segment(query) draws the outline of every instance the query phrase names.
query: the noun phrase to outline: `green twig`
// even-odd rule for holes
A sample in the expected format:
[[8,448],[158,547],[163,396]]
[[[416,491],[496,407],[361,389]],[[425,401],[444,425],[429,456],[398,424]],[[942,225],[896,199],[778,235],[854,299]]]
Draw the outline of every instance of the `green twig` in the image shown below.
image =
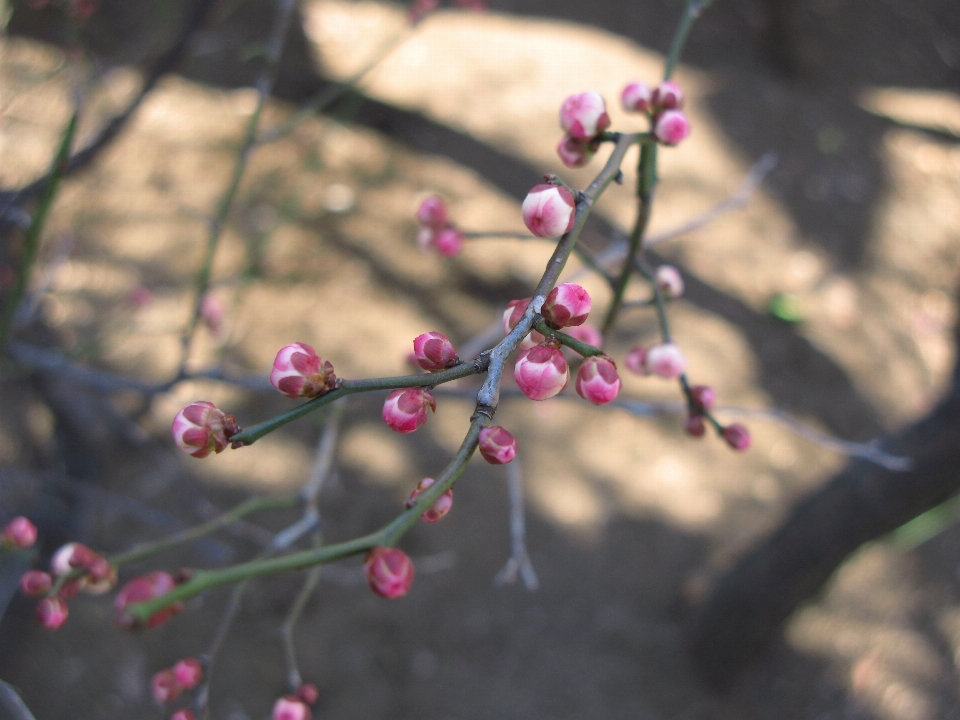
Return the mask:
[[712,0],[687,0],[685,10],[674,36],[666,59],[664,73],[664,80],[669,80],[675,69],[693,24],[703,10],[711,4]]
[[579,340],[567,334],[549,327],[546,322],[541,320],[535,327],[537,331],[546,336],[553,336],[563,345],[569,347],[581,356],[586,357],[595,356],[604,354],[601,349]]

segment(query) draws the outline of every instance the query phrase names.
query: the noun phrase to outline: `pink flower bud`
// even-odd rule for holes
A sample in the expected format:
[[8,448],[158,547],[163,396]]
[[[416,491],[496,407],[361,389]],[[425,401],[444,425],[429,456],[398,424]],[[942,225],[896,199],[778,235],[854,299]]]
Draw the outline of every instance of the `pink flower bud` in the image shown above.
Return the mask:
[[202,297],[199,316],[215,335],[220,332],[225,315],[226,310],[223,301],[213,295],[207,293]]
[[364,565],[365,573],[371,588],[377,594],[389,599],[396,599],[408,593],[414,578],[414,566],[409,557],[400,549],[378,546],[369,551],[366,557]]
[[37,538],[37,529],[30,520],[23,516],[19,516],[12,519],[7,525],[0,536],[0,545],[6,545],[23,549],[31,547],[35,542]]
[[184,658],[176,663],[172,668],[172,672],[175,677],[178,684],[185,690],[191,689],[199,684],[203,678],[203,670],[200,662],[194,658]]
[[578,326],[564,328],[564,332],[579,341],[595,347],[600,348],[603,343],[603,339],[602,335],[598,329],[592,325],[584,323]]
[[656,139],[665,145],[672,146],[677,145],[690,134],[690,124],[685,114],[678,110],[667,110],[656,116],[653,133]]
[[647,348],[638,345],[634,347],[627,353],[624,363],[627,369],[631,372],[638,375],[645,376],[649,375],[650,371],[647,366],[647,360],[648,352]]
[[298,342],[282,347],[274,361],[269,381],[280,392],[291,399],[319,397],[338,387],[338,381],[331,363],[322,359],[310,345]]
[[704,385],[697,385],[690,387],[690,392],[694,402],[698,407],[704,410],[709,410],[713,408],[717,399],[716,391],[712,387]]
[[177,447],[196,458],[206,457],[211,452],[220,453],[228,446],[230,438],[240,430],[233,415],[225,414],[208,401],[197,401],[179,411],[172,424],[172,431]]
[[58,576],[65,574],[71,571],[74,567],[71,563],[75,549],[81,544],[77,543],[69,543],[60,547],[52,556],[50,564],[53,575]]
[[605,356],[592,356],[584,359],[579,369],[575,385],[577,393],[586,400],[596,405],[605,404],[615,399],[620,390],[621,382],[614,362]]
[[567,386],[569,379],[569,368],[561,351],[548,341],[520,354],[514,367],[514,377],[520,390],[532,400],[544,400],[555,396]]
[[21,591],[26,595],[30,597],[39,597],[44,595],[49,591],[52,586],[52,579],[50,575],[44,572],[36,570],[29,570],[22,575],[19,585]]
[[591,298],[585,289],[575,283],[562,283],[553,288],[547,296],[540,312],[548,325],[556,330],[569,326],[582,325],[586,320],[591,309]]
[[646,365],[649,372],[667,379],[677,378],[685,372],[686,360],[679,346],[673,343],[666,343],[650,347],[647,352]]
[[448,221],[448,213],[446,205],[442,198],[437,195],[430,195],[421,203],[417,211],[417,219],[420,224],[438,230],[446,226]]
[[687,417],[684,423],[684,428],[688,435],[699,438],[704,436],[706,429],[705,422],[703,416],[699,414],[694,414]]
[[44,597],[37,605],[37,619],[44,628],[51,630],[59,629],[67,621],[69,613],[67,604],[65,600],[58,596]]
[[538,237],[558,238],[571,230],[576,223],[576,209],[574,195],[567,187],[547,184],[540,184],[533,187],[526,197],[522,205],[522,217],[529,230]]
[[433,239],[433,245],[441,256],[448,257],[453,257],[457,255],[461,252],[465,239],[464,233],[450,225],[436,233]]
[[652,92],[652,104],[659,110],[679,110],[683,108],[684,100],[684,94],[681,88],[675,82],[669,81],[664,81]]
[[[155,571],[146,575],[134,578],[127,582],[118,592],[114,601],[114,608],[117,614],[115,619],[121,627],[130,628],[138,626],[137,621],[125,611],[129,605],[154,599],[162,596],[174,589],[176,584],[173,577],[168,573],[161,571]],[[183,607],[183,602],[175,602],[162,609],[147,619],[143,626],[150,628],[159,626],[181,611]]]
[[455,348],[444,334],[434,331],[420,335],[414,339],[413,343],[416,360],[420,367],[429,371],[436,371],[449,368],[459,363],[459,358]]
[[674,299],[682,296],[684,289],[684,283],[681,275],[678,269],[671,265],[662,265],[656,270],[654,279],[662,294],[667,298]]
[[503,316],[503,323],[504,333],[507,334],[519,323],[527,309],[532,298],[523,298],[509,301]]
[[439,0],[416,0],[409,6],[407,14],[410,22],[415,25],[417,24],[428,15],[435,11],[439,8]]
[[[447,514],[452,507],[453,501],[453,494],[452,489],[448,489],[434,502],[432,506],[423,513],[421,517],[424,521],[431,524],[439,521]],[[416,504],[416,499],[429,488],[435,484],[435,479],[427,477],[421,480],[411,494],[406,503],[406,507],[411,508]]]
[[621,92],[621,102],[625,111],[630,112],[642,112],[646,113],[650,111],[652,107],[652,92],[650,87],[645,83],[641,81],[635,81],[626,85]]
[[602,96],[596,92],[585,92],[570,96],[563,102],[560,111],[560,125],[571,137],[582,140],[589,140],[601,133],[610,125],[610,119],[606,111],[605,102]]
[[151,693],[155,701],[161,704],[172,702],[180,696],[185,688],[181,686],[174,673],[171,669],[165,669],[154,674],[151,680]]
[[170,720],[196,720],[196,716],[194,716],[193,711],[189,708],[181,708],[174,713],[174,714],[170,716]]
[[296,692],[296,697],[302,702],[309,706],[313,705],[317,702],[319,695],[317,687],[312,683],[302,683]]
[[501,426],[489,426],[481,429],[479,435],[479,450],[482,456],[490,464],[505,464],[511,462],[516,455],[518,447],[515,437]]
[[569,135],[564,135],[561,139],[557,147],[557,154],[565,166],[573,168],[581,167],[588,163],[595,153],[597,148],[593,143],[574,138]]
[[387,396],[382,411],[382,417],[389,427],[398,433],[411,433],[427,421],[427,408],[436,411],[436,402],[431,392],[427,388],[412,387],[394,390]]
[[722,433],[723,438],[731,448],[740,451],[745,451],[751,446],[751,437],[749,431],[744,425],[735,422],[723,428]]

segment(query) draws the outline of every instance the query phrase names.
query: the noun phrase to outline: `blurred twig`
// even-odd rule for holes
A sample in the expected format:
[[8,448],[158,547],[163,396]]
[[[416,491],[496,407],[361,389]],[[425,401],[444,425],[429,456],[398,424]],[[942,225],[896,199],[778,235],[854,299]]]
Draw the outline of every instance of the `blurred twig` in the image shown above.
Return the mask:
[[34,716],[13,687],[4,681],[0,679],[0,707],[3,711],[5,716],[9,720],[36,720]]
[[505,565],[494,578],[495,585],[514,584],[518,573],[528,591],[533,592],[539,588],[539,581],[526,547],[526,531],[524,501],[519,456],[515,456],[512,462],[506,466],[510,507],[511,556]]

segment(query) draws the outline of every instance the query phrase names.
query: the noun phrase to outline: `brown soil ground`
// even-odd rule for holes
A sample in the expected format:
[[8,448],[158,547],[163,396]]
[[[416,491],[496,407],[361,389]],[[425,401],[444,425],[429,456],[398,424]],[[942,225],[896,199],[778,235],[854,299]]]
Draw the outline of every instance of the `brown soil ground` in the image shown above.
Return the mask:
[[[950,518],[930,540],[883,539],[850,558],[822,597],[791,618],[783,640],[721,697],[697,681],[686,653],[689,619],[713,578],[773,527],[797,498],[821,485],[846,459],[763,418],[749,419],[755,446],[736,455],[715,439],[686,439],[676,414],[646,418],[565,401],[506,400],[497,419],[517,435],[528,504],[528,544],[541,588],[493,584],[510,551],[505,473],[477,460],[457,486],[457,506],[442,524],[415,528],[402,543],[420,568],[411,594],[392,604],[369,593],[356,560],[328,568],[296,631],[301,672],[321,690],[315,715],[324,718],[720,719],[923,720],[960,717],[960,530]],[[678,78],[688,92],[694,135],[664,158],[652,233],[672,229],[732,194],[759,156],[773,150],[779,164],[745,207],[657,248],[684,269],[692,292],[669,310],[694,381],[715,385],[731,420],[740,408],[781,408],[824,433],[864,441],[924,414],[942,393],[955,357],[951,339],[960,253],[960,13],[954,0],[809,1],[722,0],[695,25]],[[522,230],[518,201],[544,171],[584,186],[601,165],[566,171],[555,157],[557,107],[567,94],[593,88],[606,94],[615,129],[641,129],[613,103],[626,80],[657,79],[681,4],[670,0],[640,3],[503,0],[485,15],[446,11],[429,18],[362,82],[363,93],[255,152],[217,253],[214,293],[225,309],[221,328],[200,330],[190,365],[265,375],[278,346],[308,341],[347,378],[399,374],[414,335],[438,329],[460,344],[487,328],[508,299],[529,295],[551,248],[512,240],[476,240],[454,261],[417,252],[412,212],[425,192],[441,191],[459,225],[470,230]],[[209,215],[227,183],[238,140],[254,103],[255,46],[271,23],[272,2],[223,2],[180,73],[163,79],[116,141],[88,169],[65,182],[42,249],[40,318],[30,340],[59,347],[74,360],[148,382],[173,373]],[[167,429],[176,409],[197,398],[211,399],[249,425],[290,406],[281,398],[212,382],[186,382],[146,406],[135,392],[87,392],[70,383],[6,375],[0,385],[0,520],[23,511],[39,520],[45,554],[72,538],[112,552],[197,522],[253,493],[295,492],[311,471],[320,424],[309,417],[251,447],[199,462],[174,450]],[[228,592],[210,592],[161,629],[133,635],[113,628],[107,598],[77,599],[66,627],[52,635],[34,627],[32,603],[11,594],[28,557],[0,559],[0,668],[40,720],[166,716],[148,697],[151,673],[208,647]],[[16,8],[0,47],[0,188],[17,188],[43,172],[69,110],[71,82],[86,88],[85,138],[138,90],[141,68],[171,43],[184,11],[180,2],[107,0],[81,35],[96,61],[67,60],[57,11]],[[424,429],[402,438],[382,426],[378,394],[347,407],[335,474],[320,498],[326,541],[367,533],[394,516],[417,479],[440,471],[462,439],[472,404],[447,396]],[[405,28],[403,9],[390,3],[306,0],[299,8],[264,127],[276,125],[327,79],[348,78]],[[213,718],[263,718],[285,687],[279,628],[303,578],[287,575],[253,582],[218,660],[212,688]],[[247,559],[294,516],[272,512],[139,568],[209,567]],[[597,247],[631,222],[631,172],[604,197],[585,240]],[[655,335],[654,317],[634,310],[608,341],[614,359]],[[678,400],[674,385],[630,376],[624,393],[656,402]],[[790,325],[769,317],[768,302],[780,292],[795,299],[804,321]],[[598,308],[609,298],[602,284],[587,280]],[[138,288],[149,289],[149,303],[131,301]]]

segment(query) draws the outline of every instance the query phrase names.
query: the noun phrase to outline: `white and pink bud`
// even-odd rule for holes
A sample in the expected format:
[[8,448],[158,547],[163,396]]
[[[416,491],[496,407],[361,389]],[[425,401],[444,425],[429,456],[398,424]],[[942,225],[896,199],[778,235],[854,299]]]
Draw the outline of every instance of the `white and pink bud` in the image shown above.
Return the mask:
[[311,714],[308,704],[304,702],[299,698],[295,696],[285,696],[278,699],[275,703],[272,712],[272,720],[310,720]]
[[661,293],[668,299],[675,299],[681,297],[684,291],[684,282],[678,269],[671,265],[662,265],[656,269],[654,280]]
[[715,406],[717,398],[716,392],[712,387],[704,385],[696,385],[690,387],[690,394],[693,402],[699,410],[710,410]]
[[577,393],[586,400],[596,405],[608,403],[615,399],[621,389],[621,382],[614,362],[606,356],[592,356],[584,359],[580,366],[577,376],[575,385]]
[[438,371],[452,367],[459,363],[459,358],[455,348],[444,334],[434,331],[419,335],[413,342],[416,363],[423,369],[430,371]]
[[55,596],[45,597],[38,603],[36,611],[38,620],[43,627],[49,630],[56,630],[63,626],[67,620],[69,615],[68,607],[66,601],[59,596]]
[[427,388],[412,387],[393,390],[387,397],[383,405],[382,416],[387,425],[396,432],[405,434],[413,432],[427,421],[427,408],[436,411],[436,402],[431,392]]
[[641,81],[635,81],[626,85],[621,92],[621,104],[625,111],[630,112],[638,112],[649,113],[653,105],[652,98],[653,93],[649,85]]
[[581,167],[587,164],[592,158],[598,149],[595,143],[578,139],[565,134],[561,139],[557,147],[557,154],[565,166],[573,168]]
[[277,353],[270,375],[270,382],[279,392],[292,399],[317,397],[325,394],[339,385],[331,363],[322,359],[311,346],[305,343],[297,342],[285,346]]
[[597,348],[602,347],[603,339],[601,332],[592,325],[585,323],[578,326],[565,328],[564,332],[579,341]]
[[674,379],[679,377],[684,373],[686,366],[686,359],[681,349],[673,342],[653,346],[648,349],[645,364],[649,373],[654,374],[666,379]]
[[417,211],[417,220],[423,226],[429,227],[438,230],[444,228],[448,222],[448,212],[447,207],[442,198],[437,195],[431,195],[422,201]]
[[500,426],[489,426],[481,429],[479,435],[479,450],[482,456],[490,464],[505,464],[511,462],[516,455],[518,447],[517,442],[513,435]]
[[175,677],[178,684],[185,690],[191,689],[198,685],[203,679],[203,669],[201,664],[196,658],[184,658],[176,663],[172,668],[172,672]]
[[154,674],[151,679],[151,694],[155,701],[160,704],[164,704],[172,702],[178,698],[182,693],[184,689],[171,669],[164,669]]
[[670,81],[664,81],[658,87],[654,89],[651,97],[652,105],[658,110],[679,110],[683,108],[684,100],[684,93],[677,83]]
[[179,448],[193,457],[204,458],[212,452],[219,453],[228,447],[230,438],[240,430],[233,415],[223,413],[213,403],[206,401],[197,401],[179,411],[172,424],[172,432],[176,443]]
[[582,140],[590,140],[604,131],[610,124],[610,118],[606,111],[605,101],[599,93],[590,91],[570,96],[563,102],[560,111],[560,125],[571,137]]
[[561,350],[548,341],[520,354],[514,367],[514,377],[520,390],[531,400],[544,400],[555,396],[565,388],[569,381],[569,368]]
[[409,557],[399,549],[382,546],[377,546],[370,550],[365,559],[364,568],[369,585],[374,592],[388,599],[395,599],[406,595],[412,585],[414,577],[414,566]]
[[648,349],[638,345],[629,350],[625,357],[624,364],[629,371],[637,375],[646,376],[651,374],[647,366]]
[[[452,489],[447,489],[420,517],[427,523],[435,523],[442,519],[450,510],[453,504],[453,493]],[[411,494],[406,502],[406,507],[411,508],[415,505],[419,496],[424,492],[435,484],[435,479],[427,477],[421,480]]]
[[573,193],[566,187],[549,184],[540,184],[533,187],[527,195],[522,205],[522,217],[529,230],[537,237],[558,238],[571,230],[576,222],[576,205]]
[[[507,334],[519,323],[526,311],[532,298],[523,298],[525,299],[513,300],[509,302],[503,316],[503,321],[504,333]],[[524,339],[519,347],[523,350],[529,349],[545,340],[544,336],[540,333],[536,331],[531,331]]]
[[739,451],[745,451],[750,447],[752,440],[748,429],[740,423],[735,422],[723,428],[721,432],[723,438],[730,447]]
[[[141,625],[133,616],[126,612],[129,605],[155,599],[166,594],[175,588],[176,582],[170,574],[163,571],[155,571],[145,575],[134,578],[127,582],[118,592],[114,601],[114,608],[116,612],[116,623],[122,627],[127,628],[137,627]],[[142,625],[148,628],[156,627],[162,624],[183,610],[183,603],[177,601],[160,610],[148,618]]]
[[171,715],[170,720],[195,720],[195,716],[192,710],[188,708],[181,708],[175,712]]
[[461,252],[465,239],[465,235],[455,227],[449,226],[436,232],[432,240],[432,244],[436,249],[439,254],[445,257],[453,257],[457,255]]
[[562,283],[553,288],[547,296],[540,311],[548,325],[555,329],[581,325],[585,322],[591,309],[591,300],[589,295],[583,287],[574,283]]
[[660,142],[669,146],[676,146],[689,135],[691,130],[689,121],[684,113],[679,110],[667,110],[657,115],[654,122],[653,136]]
[[12,519],[6,526],[0,536],[0,545],[23,549],[29,548],[36,542],[37,536],[37,529],[30,520],[23,516],[19,516]]
[[22,592],[29,597],[40,597],[46,594],[52,587],[52,579],[49,574],[38,570],[28,570],[22,575],[19,583],[19,587]]
[[706,426],[704,418],[701,414],[697,413],[688,416],[685,420],[684,425],[684,429],[689,436],[698,438],[704,436],[706,431]]

